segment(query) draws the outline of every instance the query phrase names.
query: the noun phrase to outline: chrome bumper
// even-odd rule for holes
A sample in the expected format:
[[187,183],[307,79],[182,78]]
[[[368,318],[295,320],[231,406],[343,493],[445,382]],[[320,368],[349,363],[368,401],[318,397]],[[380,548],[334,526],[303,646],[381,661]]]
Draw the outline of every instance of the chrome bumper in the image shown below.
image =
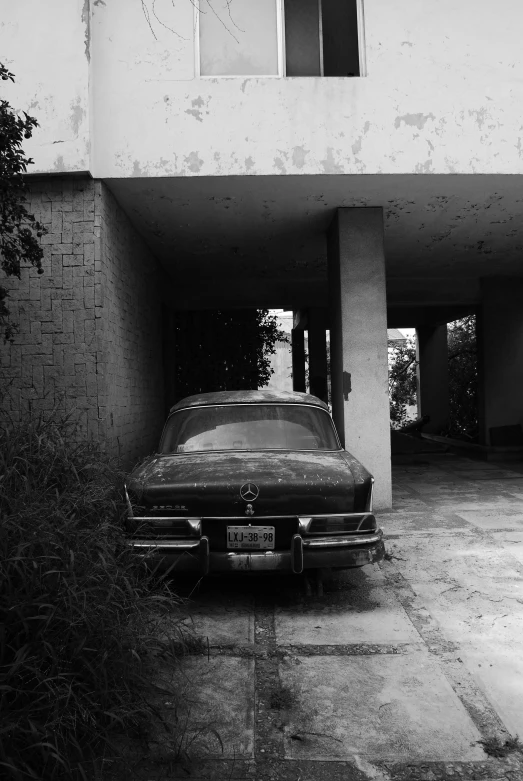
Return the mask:
[[130,545],[135,553],[144,557],[153,566],[167,567],[179,572],[198,572],[204,575],[214,572],[244,572],[283,571],[298,574],[305,569],[324,568],[353,568],[380,561],[384,556],[383,532],[380,528],[375,532],[358,536],[352,535],[340,535],[325,537],[305,538],[298,534],[293,535],[290,549],[285,551],[210,551],[208,538],[204,536],[197,540],[180,539],[176,540],[163,540],[131,539]]

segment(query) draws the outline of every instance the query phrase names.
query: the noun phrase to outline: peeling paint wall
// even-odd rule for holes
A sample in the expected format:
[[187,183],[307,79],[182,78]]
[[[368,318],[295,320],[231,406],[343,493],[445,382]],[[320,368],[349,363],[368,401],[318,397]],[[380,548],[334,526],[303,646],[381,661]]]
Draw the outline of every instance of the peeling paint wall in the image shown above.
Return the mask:
[[17,111],[25,111],[37,119],[40,126],[33,132],[33,138],[24,143],[24,150],[36,163],[28,169],[30,173],[45,172],[84,172],[90,170],[89,103],[89,0],[0,0],[0,60],[15,74],[16,82],[1,82],[1,94]]
[[265,78],[194,79],[193,9],[190,0],[156,0],[157,19],[150,13],[151,31],[139,3],[111,0],[93,13],[93,56],[95,71],[96,176],[207,176],[237,174],[511,173],[523,172],[521,103],[523,98],[523,56],[519,34],[523,24],[523,6],[519,0],[441,0],[421,3],[417,0],[365,0],[367,78]]
[[432,0],[364,0],[367,74],[364,78],[251,78],[195,79],[194,8],[191,0],[23,0],[0,0],[2,51],[7,65],[17,74],[18,82],[10,89],[16,106],[34,111],[42,126],[28,148],[38,171],[72,171],[89,169],[88,73],[92,82],[92,138],[91,173],[96,177],[326,174],[521,173],[523,169],[523,124],[519,110],[523,97],[523,55],[520,40],[523,6],[519,0]]

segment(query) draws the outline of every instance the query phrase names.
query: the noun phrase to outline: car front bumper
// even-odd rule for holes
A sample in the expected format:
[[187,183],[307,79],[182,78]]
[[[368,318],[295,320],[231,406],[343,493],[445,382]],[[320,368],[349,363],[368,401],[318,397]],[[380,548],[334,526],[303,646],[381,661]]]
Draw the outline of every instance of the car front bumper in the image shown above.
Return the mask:
[[308,538],[295,533],[289,550],[263,551],[214,551],[210,549],[208,537],[203,536],[199,540],[179,539],[161,540],[131,539],[130,544],[134,553],[143,557],[151,567],[167,568],[177,572],[196,572],[204,575],[216,572],[256,572],[271,571],[299,573],[306,569],[323,568],[353,568],[380,561],[384,556],[383,532],[379,529],[372,533],[356,535],[342,535]]

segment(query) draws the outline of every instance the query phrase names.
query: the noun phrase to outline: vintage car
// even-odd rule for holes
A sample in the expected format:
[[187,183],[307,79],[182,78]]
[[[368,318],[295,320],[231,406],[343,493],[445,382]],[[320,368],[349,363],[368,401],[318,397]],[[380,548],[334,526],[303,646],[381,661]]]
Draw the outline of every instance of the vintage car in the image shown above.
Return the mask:
[[207,393],[182,399],[170,410],[157,451],[131,472],[126,483],[129,540],[135,552],[144,555],[151,564],[174,566],[176,571],[196,571],[202,574],[237,571],[278,571],[301,573],[304,569],[360,567],[384,557],[383,536],[372,510],[373,477],[351,454],[342,448],[327,406],[320,399],[304,393],[264,390]]

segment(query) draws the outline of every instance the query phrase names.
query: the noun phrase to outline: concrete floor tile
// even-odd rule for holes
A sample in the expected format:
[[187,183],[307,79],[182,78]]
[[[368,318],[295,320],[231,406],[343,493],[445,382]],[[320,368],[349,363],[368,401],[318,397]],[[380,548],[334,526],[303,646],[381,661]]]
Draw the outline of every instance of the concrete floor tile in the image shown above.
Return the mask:
[[[469,666],[472,672],[482,673],[489,670],[496,659],[504,659],[507,655],[511,655],[513,669],[517,671],[515,678],[516,688],[523,679],[523,601],[522,596],[523,584],[514,581],[502,582],[482,582],[479,577],[476,583],[464,587],[455,582],[411,583],[419,601],[438,624],[443,638],[456,644],[460,648],[459,655],[462,660],[466,652],[475,654],[477,670]],[[500,681],[499,702],[503,701],[505,688],[508,692],[506,678]]]
[[516,510],[521,507],[521,500],[518,500],[516,496],[512,495],[501,498],[493,496],[491,499],[478,499],[477,496],[468,495],[465,497],[435,497],[427,500],[441,512],[448,513],[472,512],[485,510],[488,511],[496,510],[506,512],[504,511]]
[[516,558],[519,562],[523,564],[523,531],[507,531],[499,532],[495,531],[490,534],[498,543],[502,544],[508,554]]
[[477,742],[481,736],[436,663],[426,653],[420,652],[401,656],[300,658],[301,665],[281,664],[280,671],[282,685],[289,688],[294,698],[294,704],[286,715],[285,737],[286,757],[296,759],[348,759],[355,753],[371,760],[386,760],[467,761],[484,759],[484,752]]
[[470,530],[459,530],[453,533],[437,535],[437,539],[427,535],[401,535],[390,544],[392,554],[398,557],[394,562],[395,566],[411,583],[432,582],[457,582],[466,588],[480,577],[486,585],[493,578],[505,578],[517,581],[521,576],[491,535],[481,535],[471,525]]
[[405,511],[401,513],[396,513],[378,514],[378,520],[385,533],[428,531],[435,531],[467,528],[467,521],[461,518],[449,514],[435,513],[429,510],[424,512]]
[[508,509],[501,511],[498,509],[491,510],[459,511],[457,514],[466,521],[478,528],[487,530],[506,529],[523,530],[523,511]]
[[[253,756],[254,746],[254,661],[250,658],[212,657],[188,657],[183,660],[181,668],[176,674],[176,687],[178,698],[177,714],[178,724],[183,724],[187,717],[188,740],[194,737],[194,748],[207,755],[215,755],[221,758],[228,757],[248,758]],[[224,749],[222,754],[220,743],[215,733],[219,735]],[[164,712],[164,716],[169,720],[169,712]]]
[[189,612],[193,628],[198,635],[208,639],[210,645],[244,645],[254,642],[254,609],[252,597],[237,595],[224,594],[217,591],[211,593],[207,592],[194,598],[189,605]]
[[457,471],[476,471],[480,472],[485,471],[495,471],[499,469],[496,465],[481,461],[473,461],[469,459],[456,459],[451,463],[443,464],[443,470],[449,470],[453,473]]
[[468,649],[461,651],[461,657],[469,670],[474,676],[500,716],[508,731],[513,735],[523,736],[523,659],[521,655],[521,649],[500,648],[488,648],[488,653],[484,653],[487,649],[484,646],[478,649]]
[[[513,481],[516,486],[519,481],[523,481],[523,475],[507,470],[501,470],[492,468],[490,469],[463,470],[458,474],[462,478],[476,480],[484,480],[491,481],[496,480]],[[520,487],[523,483],[519,483]]]
[[363,643],[382,644],[419,643],[420,638],[401,606],[387,588],[378,585],[350,590],[343,594],[326,594],[322,599],[305,601],[297,608],[296,604],[286,607],[278,607],[275,616],[275,626],[277,642],[281,645],[304,644],[318,645],[327,644],[339,645]]

